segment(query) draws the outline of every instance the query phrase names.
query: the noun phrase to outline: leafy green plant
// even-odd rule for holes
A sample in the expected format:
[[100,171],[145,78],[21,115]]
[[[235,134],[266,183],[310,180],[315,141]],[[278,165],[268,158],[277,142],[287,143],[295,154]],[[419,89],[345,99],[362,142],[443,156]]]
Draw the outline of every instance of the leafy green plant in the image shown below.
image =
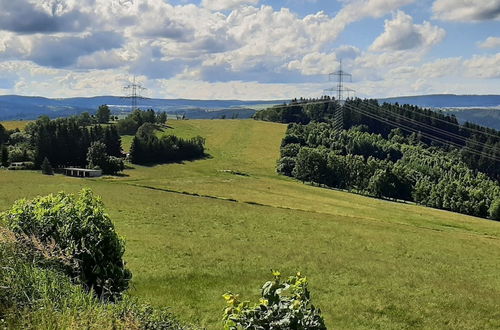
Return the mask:
[[0,329],[43,329],[56,327],[63,329],[167,329],[178,330],[191,328],[178,322],[168,309],[152,307],[148,304],[141,303],[135,298],[125,295],[122,300],[112,303],[106,303],[94,295],[85,291],[82,287],[71,282],[70,278],[57,270],[39,267],[39,260],[33,260],[33,254],[26,251],[26,245],[23,237],[18,237],[12,231],[0,226]]
[[493,201],[491,205],[489,210],[489,214],[491,219],[500,221],[500,198],[497,198],[497,199]]
[[[51,264],[55,264],[66,273],[88,289],[92,289],[100,297],[113,300],[119,296],[128,286],[131,275],[130,271],[126,269],[122,258],[124,251],[124,242],[117,236],[110,218],[104,212],[104,207],[100,198],[96,196],[88,189],[82,189],[78,195],[67,194],[63,192],[43,197],[38,197],[30,201],[24,199],[16,201],[11,209],[4,213],[0,214],[0,221],[4,222],[32,251],[45,251],[42,255],[50,251],[56,250],[58,255],[64,258],[51,258]],[[51,245],[56,245],[57,249],[46,249]]]
[[238,296],[229,292],[223,295],[228,306],[224,311],[223,319],[224,329],[228,330],[247,329],[313,329],[317,330],[326,329],[321,313],[320,309],[315,308],[311,303],[310,293],[307,287],[308,283],[307,278],[298,273],[294,276],[289,276],[286,280],[282,280],[280,272],[273,271],[274,279],[265,283],[262,288],[261,292],[262,296],[258,304],[250,305],[250,303],[245,301],[240,301]]

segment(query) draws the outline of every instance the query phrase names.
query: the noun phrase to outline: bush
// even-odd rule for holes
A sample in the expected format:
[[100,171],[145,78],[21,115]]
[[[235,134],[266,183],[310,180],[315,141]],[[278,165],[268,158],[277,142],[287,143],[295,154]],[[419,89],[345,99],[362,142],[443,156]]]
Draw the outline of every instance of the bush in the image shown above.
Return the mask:
[[252,306],[247,302],[240,302],[237,295],[230,293],[223,294],[228,306],[225,310],[223,317],[224,329],[228,330],[247,329],[273,329],[277,330],[286,329],[312,329],[319,330],[326,329],[320,310],[315,308],[311,303],[310,293],[307,288],[307,279],[299,273],[295,276],[290,276],[284,281],[281,280],[281,274],[278,272],[273,272],[274,280],[266,282],[262,288],[262,297],[258,303]]
[[491,219],[500,221],[500,198],[497,198],[497,199],[493,201],[491,205],[489,210],[489,214]]
[[80,286],[74,285],[67,276],[53,269],[41,268],[34,263],[31,255],[26,254],[25,244],[17,239],[15,234],[0,226],[0,303],[0,328],[13,329],[39,329],[54,328],[54,324],[61,329],[185,329],[189,329],[178,323],[166,309],[159,309],[140,303],[135,299],[125,296],[121,301],[113,303],[104,303],[94,295],[86,291]]
[[48,157],[45,157],[41,165],[41,170],[43,174],[48,175],[52,175],[54,174],[53,169],[50,163],[47,158]]
[[100,297],[113,300],[119,296],[128,287],[131,274],[125,267],[122,257],[124,252],[124,244],[114,231],[114,227],[109,217],[104,213],[104,209],[101,199],[93,194],[89,189],[84,189],[77,195],[62,193],[42,197],[38,197],[30,201],[22,199],[16,202],[10,210],[0,214],[0,221],[4,222],[19,238],[23,238],[35,251],[39,244],[46,245],[55,244],[60,251],[60,255],[66,256],[69,261],[62,258],[59,262],[56,258],[55,263],[68,275],[89,290],[93,290]]
[[102,170],[104,174],[108,174],[112,175],[118,172],[123,171],[124,167],[123,160],[119,158],[113,156],[109,156],[107,153],[106,146],[103,142],[98,141],[92,143],[88,149],[87,156],[88,167],[92,169],[98,168]]

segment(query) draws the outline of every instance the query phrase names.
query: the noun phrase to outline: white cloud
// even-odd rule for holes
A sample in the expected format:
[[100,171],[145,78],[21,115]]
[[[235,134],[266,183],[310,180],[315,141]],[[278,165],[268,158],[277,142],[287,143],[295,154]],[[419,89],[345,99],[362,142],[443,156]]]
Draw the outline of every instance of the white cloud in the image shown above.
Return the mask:
[[413,23],[413,18],[401,11],[397,11],[392,20],[385,20],[385,30],[373,43],[370,47],[370,50],[378,51],[391,50],[406,50],[416,48],[433,46],[441,41],[447,33],[443,29],[432,25],[428,22],[425,22],[421,25]]
[[488,37],[487,39],[482,42],[478,43],[478,46],[482,48],[500,48],[500,37]]
[[474,56],[470,59],[463,62],[467,70],[467,74],[472,77],[481,78],[500,78],[500,53],[492,55],[487,55],[483,56],[477,55]]
[[245,4],[257,5],[259,2],[259,0],[202,0],[201,5],[206,8],[212,10],[217,11],[221,11],[235,8]]
[[477,21],[496,20],[500,19],[500,0],[436,0],[433,5],[432,9],[434,13],[435,18],[452,21]]
[[303,75],[317,75],[321,74],[325,75],[333,71],[333,67],[336,66],[337,58],[335,53],[330,53],[330,54],[314,52],[306,55],[300,60],[295,60],[288,63],[287,68],[290,70],[296,70],[300,71]]

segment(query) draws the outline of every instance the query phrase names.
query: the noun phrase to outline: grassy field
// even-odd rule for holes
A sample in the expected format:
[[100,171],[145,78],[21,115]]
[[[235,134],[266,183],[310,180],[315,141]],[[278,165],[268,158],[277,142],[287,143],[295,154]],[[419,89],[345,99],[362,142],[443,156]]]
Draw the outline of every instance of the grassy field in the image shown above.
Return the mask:
[[32,121],[25,121],[22,120],[18,121],[0,121],[0,124],[4,126],[7,130],[12,130],[17,128],[21,130],[23,130],[26,126],[27,124],[31,122]]
[[[224,302],[221,296],[226,290],[240,293],[243,298],[255,300],[264,281],[270,278],[270,269],[279,269],[285,274],[301,271],[309,277],[314,303],[322,309],[329,329],[397,329],[412,328],[483,329],[500,328],[500,223],[422,207],[368,198],[343,192],[308,186],[276,174],[274,169],[281,139],[286,129],[284,125],[246,120],[169,121],[171,128],[162,133],[188,137],[199,135],[206,137],[209,157],[198,161],[148,167],[138,166],[126,171],[126,176],[85,180],[60,176],[48,177],[35,172],[0,171],[0,210],[8,208],[15,199],[64,190],[70,192],[88,186],[102,197],[119,232],[126,240],[126,260],[134,275],[132,293],[157,305],[168,306],[182,319],[210,329],[219,329]],[[130,143],[131,138],[124,138],[123,143]]]

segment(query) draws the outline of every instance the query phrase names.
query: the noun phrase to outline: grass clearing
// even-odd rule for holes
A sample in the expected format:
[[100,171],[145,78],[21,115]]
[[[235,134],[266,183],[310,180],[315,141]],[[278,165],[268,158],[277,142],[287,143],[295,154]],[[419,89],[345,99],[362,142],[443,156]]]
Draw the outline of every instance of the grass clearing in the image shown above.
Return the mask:
[[314,303],[322,309],[329,329],[386,329],[419,328],[480,329],[500,327],[500,223],[418,206],[384,201],[338,191],[309,186],[277,175],[274,169],[285,125],[247,120],[173,120],[168,123],[172,128],[161,133],[189,137],[200,135],[207,139],[208,158],[192,162],[152,166],[138,166],[126,171],[127,176],[85,180],[57,175],[50,177],[27,171],[0,171],[0,209],[7,209],[15,199],[59,191],[76,192],[86,185],[101,195],[118,231],[126,240],[126,259],[133,274],[132,294],[158,305],[169,306],[178,317],[211,329],[219,329],[224,302],[221,295],[228,290],[238,293],[245,299],[255,300],[264,281],[270,278],[270,268],[279,269],[285,274],[300,271],[309,277]]
[[28,123],[33,122],[30,120],[25,120],[27,121],[21,120],[17,120],[19,121],[0,121],[0,124],[4,126],[7,130],[13,130],[15,129],[24,130],[24,129]]

